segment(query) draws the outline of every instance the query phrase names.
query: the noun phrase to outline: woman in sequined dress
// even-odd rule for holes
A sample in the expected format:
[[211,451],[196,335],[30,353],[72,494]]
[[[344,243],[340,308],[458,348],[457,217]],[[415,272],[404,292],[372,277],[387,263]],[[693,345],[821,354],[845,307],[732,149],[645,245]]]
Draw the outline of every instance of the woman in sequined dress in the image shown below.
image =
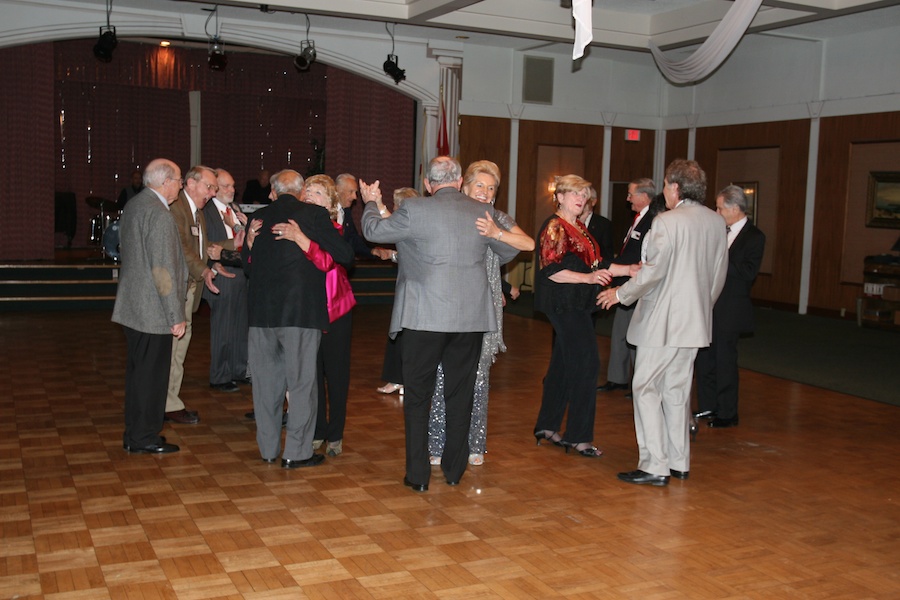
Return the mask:
[[[543,439],[587,457],[600,457],[603,452],[593,445],[593,437],[596,406],[596,385],[599,366],[599,354],[591,314],[597,309],[596,299],[601,286],[610,282],[610,272],[602,268],[609,265],[611,257],[603,257],[597,242],[578,218],[589,199],[590,183],[575,174],[558,178],[554,195],[558,210],[542,225],[539,236],[539,270],[535,278],[535,309],[546,314],[555,332],[550,363],[544,380],[542,402],[534,431],[538,446]],[[568,415],[564,436],[558,433],[566,411]]]
[[[488,248],[486,262],[486,268],[499,330],[484,334],[474,390],[474,400],[469,435],[469,464],[476,466],[483,464],[485,451],[490,369],[498,352],[507,351],[502,336],[503,308],[504,301],[501,286],[500,259]],[[490,161],[482,160],[470,164],[464,176],[462,192],[480,202],[493,204],[502,177],[496,164]],[[477,227],[482,235],[497,238],[522,251],[532,251],[535,245],[534,240],[521,229],[509,215],[495,209],[493,219],[489,216],[478,220]],[[429,426],[429,449],[432,464],[440,464],[446,435],[445,410],[443,391],[443,372],[439,366],[435,391],[432,401]]]

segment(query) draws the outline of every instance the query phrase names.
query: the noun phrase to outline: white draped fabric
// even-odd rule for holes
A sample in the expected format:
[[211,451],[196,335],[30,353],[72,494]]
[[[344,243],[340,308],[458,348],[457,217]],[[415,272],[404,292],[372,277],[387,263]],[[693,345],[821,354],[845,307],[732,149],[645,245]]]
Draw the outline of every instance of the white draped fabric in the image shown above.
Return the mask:
[[573,51],[573,60],[581,58],[584,54],[584,49],[592,42],[592,4],[591,0],[573,0],[572,5],[573,15],[575,22],[575,35]]
[[762,0],[735,0],[733,5],[713,32],[701,46],[689,57],[680,61],[669,60],[657,46],[650,41],[649,46],[659,69],[668,80],[677,84],[685,84],[697,82],[706,77],[721,65],[733,50],[746,32],[762,3]]

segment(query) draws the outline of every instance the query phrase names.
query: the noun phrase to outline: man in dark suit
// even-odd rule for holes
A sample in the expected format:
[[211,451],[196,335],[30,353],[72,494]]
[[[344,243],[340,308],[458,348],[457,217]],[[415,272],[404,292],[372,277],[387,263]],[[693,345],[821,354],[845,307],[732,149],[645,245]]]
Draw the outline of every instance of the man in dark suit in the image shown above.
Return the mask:
[[[316,466],[324,460],[324,455],[313,453],[313,439],[317,413],[318,393],[316,377],[318,351],[322,332],[329,324],[326,300],[325,273],[309,260],[298,244],[283,236],[277,226],[294,221],[308,239],[314,241],[338,263],[348,267],[353,263],[353,250],[334,227],[327,210],[322,207],[300,201],[304,180],[295,170],[283,170],[272,177],[273,190],[278,196],[272,204],[254,213],[250,231],[242,252],[244,269],[249,277],[249,355],[258,446],[263,460],[270,463],[282,456],[281,467],[288,469]],[[289,408],[283,454],[280,447],[285,392],[289,394]]]
[[668,211],[657,215],[643,247],[644,261],[640,271],[620,287],[602,291],[598,298],[605,309],[618,302],[629,304],[638,301],[626,338],[637,347],[633,381],[635,429],[640,456],[636,470],[619,473],[618,478],[626,483],[668,486],[670,476],[687,480],[690,465],[689,416],[694,360],[699,348],[708,346],[712,339],[712,310],[725,282],[727,270],[727,244],[721,217],[701,203],[706,193],[706,175],[696,162],[677,159],[666,168],[664,191]]
[[713,313],[713,340],[710,347],[699,350],[695,363],[698,388],[698,412],[693,415],[697,418],[711,418],[707,426],[715,428],[733,427],[739,424],[738,409],[739,376],[738,363],[738,342],[741,334],[753,332],[754,326],[753,309],[750,297],[750,291],[759,271],[765,248],[765,235],[747,219],[748,201],[741,187],[730,185],[720,191],[716,199],[716,210],[724,219],[727,227],[728,253],[728,272],[722,292],[715,305]]
[[[202,296],[210,306],[210,388],[224,392],[237,392],[237,382],[247,382],[248,349],[247,293],[248,281],[244,275],[239,253],[233,252],[242,246],[247,217],[237,209],[234,203],[235,189],[233,177],[225,169],[216,169],[218,192],[203,208],[209,239],[214,248],[221,247],[232,260],[221,260],[234,278],[224,278],[216,282],[219,291],[217,295],[204,288]],[[209,260],[219,260],[222,254],[218,253]]]
[[446,411],[446,440],[441,466],[448,485],[457,485],[467,466],[469,453],[468,438],[477,366],[484,332],[498,330],[485,264],[487,247],[491,248],[505,265],[519,252],[498,239],[481,236],[475,226],[476,220],[494,211],[491,205],[478,202],[460,192],[462,172],[459,162],[443,155],[430,161],[424,185],[432,197],[407,199],[390,217],[381,202],[378,184],[363,187],[364,210],[362,224],[365,238],[376,243],[396,243],[399,268],[390,333],[392,338],[402,331],[401,357],[405,391],[404,409],[406,436],[406,473],[403,483],[416,491],[427,491],[431,474],[428,451],[428,420],[438,364],[443,364]]
[[[612,262],[616,264],[631,265],[641,263],[641,250],[644,236],[650,228],[654,217],[650,202],[656,195],[655,183],[650,178],[640,178],[629,183],[627,200],[635,214],[633,222],[624,239],[620,253]],[[602,392],[628,389],[631,378],[632,367],[635,357],[635,349],[626,340],[628,329],[633,313],[634,305],[620,305],[616,306],[610,337],[610,357],[608,365],[607,383],[596,389]],[[627,281],[628,277],[617,277],[612,280],[612,286],[620,286]]]
[[614,254],[612,235],[612,224],[610,220],[602,216],[595,214],[594,210],[598,200],[596,189],[592,186],[590,189],[590,199],[585,205],[582,214],[578,217],[584,224],[588,231],[598,243],[601,256],[605,260],[611,260]]
[[195,424],[199,422],[199,413],[187,409],[179,395],[181,390],[184,372],[184,363],[192,336],[192,314],[198,310],[203,284],[213,293],[220,292],[212,280],[219,274],[229,278],[235,276],[220,267],[216,268],[207,265],[207,247],[209,240],[206,228],[206,221],[202,209],[217,190],[217,181],[213,170],[200,164],[191,168],[185,176],[184,187],[170,210],[176,225],[190,276],[185,301],[186,329],[182,338],[174,338],[172,352],[165,420],[185,424]]
[[120,244],[122,260],[112,321],[123,325],[127,344],[123,447],[127,452],[156,454],[178,452],[179,446],[168,443],[159,435],[163,422],[173,336],[177,338],[183,335],[186,328],[184,298],[186,292],[187,270],[176,227],[168,207],[177,198],[181,183],[181,174],[177,164],[165,159],[155,159],[149,163],[143,175],[143,183],[146,187],[129,201],[120,220]]
[[340,206],[338,221],[343,227],[343,236],[352,246],[356,255],[361,258],[377,258],[381,260],[390,260],[394,251],[381,247],[370,248],[358,231],[352,215],[352,207],[358,196],[358,184],[357,179],[354,175],[347,173],[341,173],[334,180],[337,193],[339,198]]

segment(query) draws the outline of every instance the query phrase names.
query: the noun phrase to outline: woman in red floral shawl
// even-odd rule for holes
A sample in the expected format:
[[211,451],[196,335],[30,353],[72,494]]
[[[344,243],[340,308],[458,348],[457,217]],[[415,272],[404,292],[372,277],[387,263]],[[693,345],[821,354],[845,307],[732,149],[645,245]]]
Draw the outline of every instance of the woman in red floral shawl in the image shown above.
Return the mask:
[[[601,287],[609,282],[611,277],[607,267],[612,257],[600,256],[600,246],[578,218],[588,200],[591,183],[576,175],[567,175],[557,180],[554,198],[559,208],[542,226],[539,234],[540,268],[535,279],[535,308],[546,314],[555,331],[550,363],[544,380],[542,402],[534,431],[538,445],[544,439],[573,450],[587,457],[601,457],[602,451],[592,445],[596,403],[596,385],[599,367],[599,353],[591,315],[597,308],[596,299]],[[568,409],[565,434],[559,433],[563,417]]]

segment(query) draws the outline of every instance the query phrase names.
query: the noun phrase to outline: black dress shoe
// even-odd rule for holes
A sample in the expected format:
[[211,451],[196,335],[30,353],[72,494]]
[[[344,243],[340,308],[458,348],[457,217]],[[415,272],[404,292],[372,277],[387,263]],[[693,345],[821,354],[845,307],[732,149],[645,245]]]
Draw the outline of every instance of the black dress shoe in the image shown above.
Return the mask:
[[128,452],[134,454],[161,454],[178,452],[180,448],[178,445],[162,442],[158,444],[153,444],[141,447],[123,445],[123,449]]
[[233,392],[237,392],[239,389],[236,383],[232,381],[229,381],[224,383],[218,383],[216,384],[210,383],[210,388],[217,391],[226,392],[230,393]]
[[597,392],[606,392],[618,390],[627,390],[629,386],[626,384],[609,381],[605,384],[597,387]]
[[321,454],[313,454],[309,459],[300,460],[282,459],[281,466],[286,469],[292,469],[317,466],[325,461],[325,456]]
[[625,482],[640,485],[667,486],[670,478],[669,476],[654,475],[640,470],[636,470],[629,472],[619,473],[617,478]]
[[428,491],[428,484],[415,484],[409,481],[405,476],[403,482],[405,486],[410,487],[413,491],[420,492],[424,492]]
[[245,418],[252,420],[255,420],[255,411],[252,411],[245,413]]
[[[450,486],[458,486],[460,482],[458,481],[460,480],[452,481],[448,479],[447,481],[447,485]],[[426,488],[427,490],[427,485]]]
[[679,471],[674,469],[670,469],[671,476],[676,478],[680,480],[687,480],[689,477],[689,471]]
[[702,410],[704,411],[699,411],[692,413],[693,418],[698,419],[707,418],[711,419],[716,418],[716,412],[712,410]]
[[266,463],[272,464],[276,462],[277,461],[277,457],[275,458],[262,458],[261,460]]
[[243,385],[250,385],[251,383],[251,378],[249,377],[246,377],[242,378],[233,380],[233,383]]
[[726,428],[738,426],[739,422],[739,417],[734,417],[729,419],[719,418],[715,418],[707,423],[708,427],[713,428]]
[[170,412],[166,412],[164,416],[164,421],[185,424],[195,424],[200,421],[198,413],[184,409],[181,410]]

